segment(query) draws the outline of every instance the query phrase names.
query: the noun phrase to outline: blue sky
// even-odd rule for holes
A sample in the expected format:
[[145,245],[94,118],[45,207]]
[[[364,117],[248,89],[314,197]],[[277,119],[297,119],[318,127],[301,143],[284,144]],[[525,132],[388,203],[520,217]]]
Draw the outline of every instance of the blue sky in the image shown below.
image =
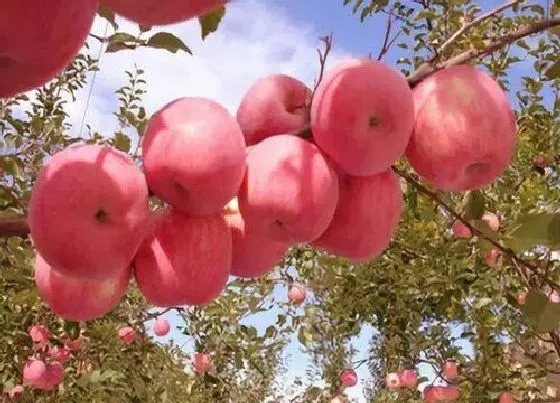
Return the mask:
[[[359,17],[351,13],[351,8],[342,6],[343,0],[238,0],[231,4],[218,32],[202,43],[197,22],[191,21],[164,28],[180,36],[193,51],[194,55],[169,53],[151,49],[142,49],[111,54],[103,54],[88,109],[86,103],[90,87],[81,91],[77,101],[70,105],[70,113],[75,135],[79,134],[79,129],[82,118],[95,130],[110,137],[119,124],[112,114],[118,108],[114,90],[127,83],[124,69],[132,70],[135,63],[145,71],[148,84],[145,102],[148,113],[181,96],[205,96],[219,101],[233,113],[248,86],[259,77],[272,73],[280,72],[293,75],[311,86],[318,69],[316,49],[320,44],[317,37],[332,33],[334,38],[334,47],[327,67],[348,57],[366,57],[370,52],[377,56],[383,39],[386,19],[384,15],[369,19],[363,24],[359,24]],[[291,358],[287,377],[305,376],[307,362],[297,343],[291,343],[286,352]],[[364,364],[359,370],[360,382],[356,387],[347,390],[347,396],[358,402],[365,401],[361,392],[362,383],[367,382],[367,368]],[[372,330],[368,328],[353,342],[359,351],[355,361],[364,358]],[[263,329],[276,320],[276,313],[272,311],[255,319],[250,322]],[[173,331],[169,336],[157,339],[164,342],[172,338],[179,344],[186,342],[186,348],[192,349],[192,345],[178,331]],[[106,21],[97,19],[92,32],[102,35],[106,32]],[[274,292],[278,300],[286,302],[286,288],[278,285]],[[136,26],[119,19],[125,32],[136,32]],[[514,73],[514,88],[518,86],[519,77],[524,72],[521,65]],[[487,11],[503,1],[483,0]],[[400,55],[394,52],[385,57],[385,61],[393,64]],[[175,317],[170,313],[166,315],[174,325],[178,323]],[[99,44],[92,40],[92,50],[98,50]],[[424,367],[421,372],[431,375]]]

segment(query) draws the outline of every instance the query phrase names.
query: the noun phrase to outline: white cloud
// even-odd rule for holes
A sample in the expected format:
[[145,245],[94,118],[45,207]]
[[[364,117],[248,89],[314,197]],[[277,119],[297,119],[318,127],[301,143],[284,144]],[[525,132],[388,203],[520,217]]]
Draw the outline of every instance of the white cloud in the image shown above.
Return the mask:
[[[293,22],[280,6],[251,0],[232,2],[218,30],[202,42],[198,22],[194,20],[158,29],[176,34],[192,49],[194,56],[183,52],[174,54],[166,51],[147,48],[102,54],[100,68],[95,81],[86,120],[94,129],[105,135],[111,135],[117,124],[116,119],[110,114],[117,109],[117,99],[113,92],[126,83],[127,78],[123,70],[133,70],[135,64],[145,71],[145,77],[148,83],[144,101],[149,114],[176,98],[186,96],[199,96],[208,97],[221,102],[233,115],[244,93],[253,81],[259,77],[272,73],[280,72],[292,75],[312,86],[319,69],[316,48],[321,45],[318,37],[326,33],[314,31],[312,27]],[[88,88],[79,95],[79,101],[72,105],[70,113],[76,136],[85,108]],[[348,56],[341,48],[334,48],[328,66]],[[92,32],[103,36],[107,24],[105,20],[98,18],[95,22]],[[122,19],[119,21],[120,29],[133,34],[137,33],[136,25]],[[98,41],[91,39],[92,49],[97,50],[99,46]]]

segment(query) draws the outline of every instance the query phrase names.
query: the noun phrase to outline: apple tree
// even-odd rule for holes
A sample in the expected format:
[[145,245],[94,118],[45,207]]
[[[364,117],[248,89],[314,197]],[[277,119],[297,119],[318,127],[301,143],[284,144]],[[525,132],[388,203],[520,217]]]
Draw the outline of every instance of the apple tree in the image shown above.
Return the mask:
[[[337,38],[322,37],[314,86],[280,73],[257,81],[246,93],[235,118],[215,101],[198,98],[175,100],[149,116],[143,104],[146,94],[142,66],[123,73],[123,87],[114,90],[120,106],[113,116],[119,127],[114,133],[99,133],[87,125],[84,137],[72,135],[67,106],[99,66],[86,47],[79,53],[24,52],[36,46],[31,35],[23,52],[0,43],[0,95],[0,123],[3,151],[0,161],[2,322],[0,379],[5,396],[31,401],[134,401],[238,402],[243,401],[342,402],[351,388],[362,388],[367,401],[554,402],[560,365],[559,222],[556,204],[560,191],[557,183],[560,74],[559,2],[511,0],[493,7],[471,0],[344,0],[345,9],[363,24],[385,23],[384,35],[369,57],[326,69],[325,62]],[[155,13],[146,0],[127,8],[126,3],[106,0],[84,12],[69,47],[83,45],[95,13],[109,21],[115,31],[106,37],[93,36],[111,53],[149,46],[153,51],[192,52],[182,40],[169,32],[152,33],[151,25],[165,25],[198,17],[203,38],[217,30],[230,5],[223,1],[197,2],[187,6],[165,0]],[[307,378],[287,385],[282,353],[293,338],[312,363]],[[90,200],[109,198],[122,209],[114,216],[110,203],[94,207],[95,231],[79,215]],[[139,24],[139,36],[120,30],[116,14]],[[131,263],[121,270],[125,286],[115,287],[111,263],[123,261]],[[26,1],[0,6],[5,15],[19,16]],[[253,323],[260,313],[277,313],[262,329]],[[116,250],[99,246],[105,242],[93,232],[115,238]],[[161,342],[157,338],[170,333],[186,341]],[[17,28],[4,24],[0,36],[16,35]],[[289,288],[287,303],[278,300],[278,288]],[[103,154],[108,162],[102,166],[86,162]],[[123,224],[108,232],[108,224],[123,217]],[[49,29],[49,23],[39,19],[34,30]],[[356,371],[366,367],[369,379],[358,379]],[[51,47],[61,40],[52,30]],[[356,337],[369,342],[356,348]],[[172,324],[161,319],[173,312]],[[92,260],[108,263],[91,268]],[[64,186],[55,187],[57,174]]]

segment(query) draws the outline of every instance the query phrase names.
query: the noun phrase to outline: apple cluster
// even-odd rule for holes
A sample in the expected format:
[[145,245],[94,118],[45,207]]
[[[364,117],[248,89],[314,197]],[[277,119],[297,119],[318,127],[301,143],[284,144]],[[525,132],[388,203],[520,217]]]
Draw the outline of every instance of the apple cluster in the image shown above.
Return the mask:
[[[32,240],[36,248],[35,278],[39,294],[55,313],[69,320],[88,320],[108,313],[126,292],[132,274],[148,302],[155,306],[204,305],[219,297],[230,276],[256,278],[269,273],[293,245],[304,243],[357,263],[377,258],[389,245],[399,223],[403,207],[403,195],[398,177],[390,167],[405,154],[416,172],[432,185],[449,192],[486,187],[506,169],[515,145],[515,120],[505,94],[489,75],[468,64],[438,71],[412,90],[403,75],[381,62],[360,59],[343,62],[327,72],[314,93],[301,81],[283,74],[273,74],[256,80],[245,93],[234,117],[222,104],[204,97],[183,97],[169,102],[153,114],[141,139],[142,167],[137,166],[131,157],[109,146],[90,144],[73,145],[55,154],[39,173],[31,195],[28,218]],[[149,208],[149,194],[159,197],[166,207],[154,211]],[[492,228],[500,224],[496,216],[487,213],[484,218]]]
[[181,22],[206,14],[226,4],[227,0],[82,0],[43,0],[39,2],[35,0],[3,0],[0,4],[0,98],[12,97],[19,93],[39,87],[59,75],[76,56],[86,41],[96,14],[100,6],[129,20],[145,26],[167,25]]
[[56,388],[64,379],[64,364],[71,360],[74,354],[84,348],[85,339],[81,335],[76,339],[71,339],[66,333],[62,333],[55,343],[55,336],[46,326],[39,324],[35,324],[28,329],[28,333],[31,338],[33,345],[33,354],[25,363],[23,369],[23,385],[15,385],[8,393],[10,398],[14,398],[24,392],[24,387],[46,391],[50,391]]

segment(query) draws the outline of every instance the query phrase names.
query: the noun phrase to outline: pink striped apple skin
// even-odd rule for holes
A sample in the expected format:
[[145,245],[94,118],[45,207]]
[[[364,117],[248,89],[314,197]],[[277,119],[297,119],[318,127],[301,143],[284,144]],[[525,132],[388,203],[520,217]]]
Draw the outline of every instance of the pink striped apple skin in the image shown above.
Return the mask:
[[490,185],[505,171],[512,160],[516,143],[516,120],[512,107],[505,93],[497,82],[486,73],[476,67],[468,65],[458,65],[436,72],[413,89],[416,116],[413,133],[407,148],[406,156],[414,170],[425,180],[442,191],[462,191],[480,189]]

